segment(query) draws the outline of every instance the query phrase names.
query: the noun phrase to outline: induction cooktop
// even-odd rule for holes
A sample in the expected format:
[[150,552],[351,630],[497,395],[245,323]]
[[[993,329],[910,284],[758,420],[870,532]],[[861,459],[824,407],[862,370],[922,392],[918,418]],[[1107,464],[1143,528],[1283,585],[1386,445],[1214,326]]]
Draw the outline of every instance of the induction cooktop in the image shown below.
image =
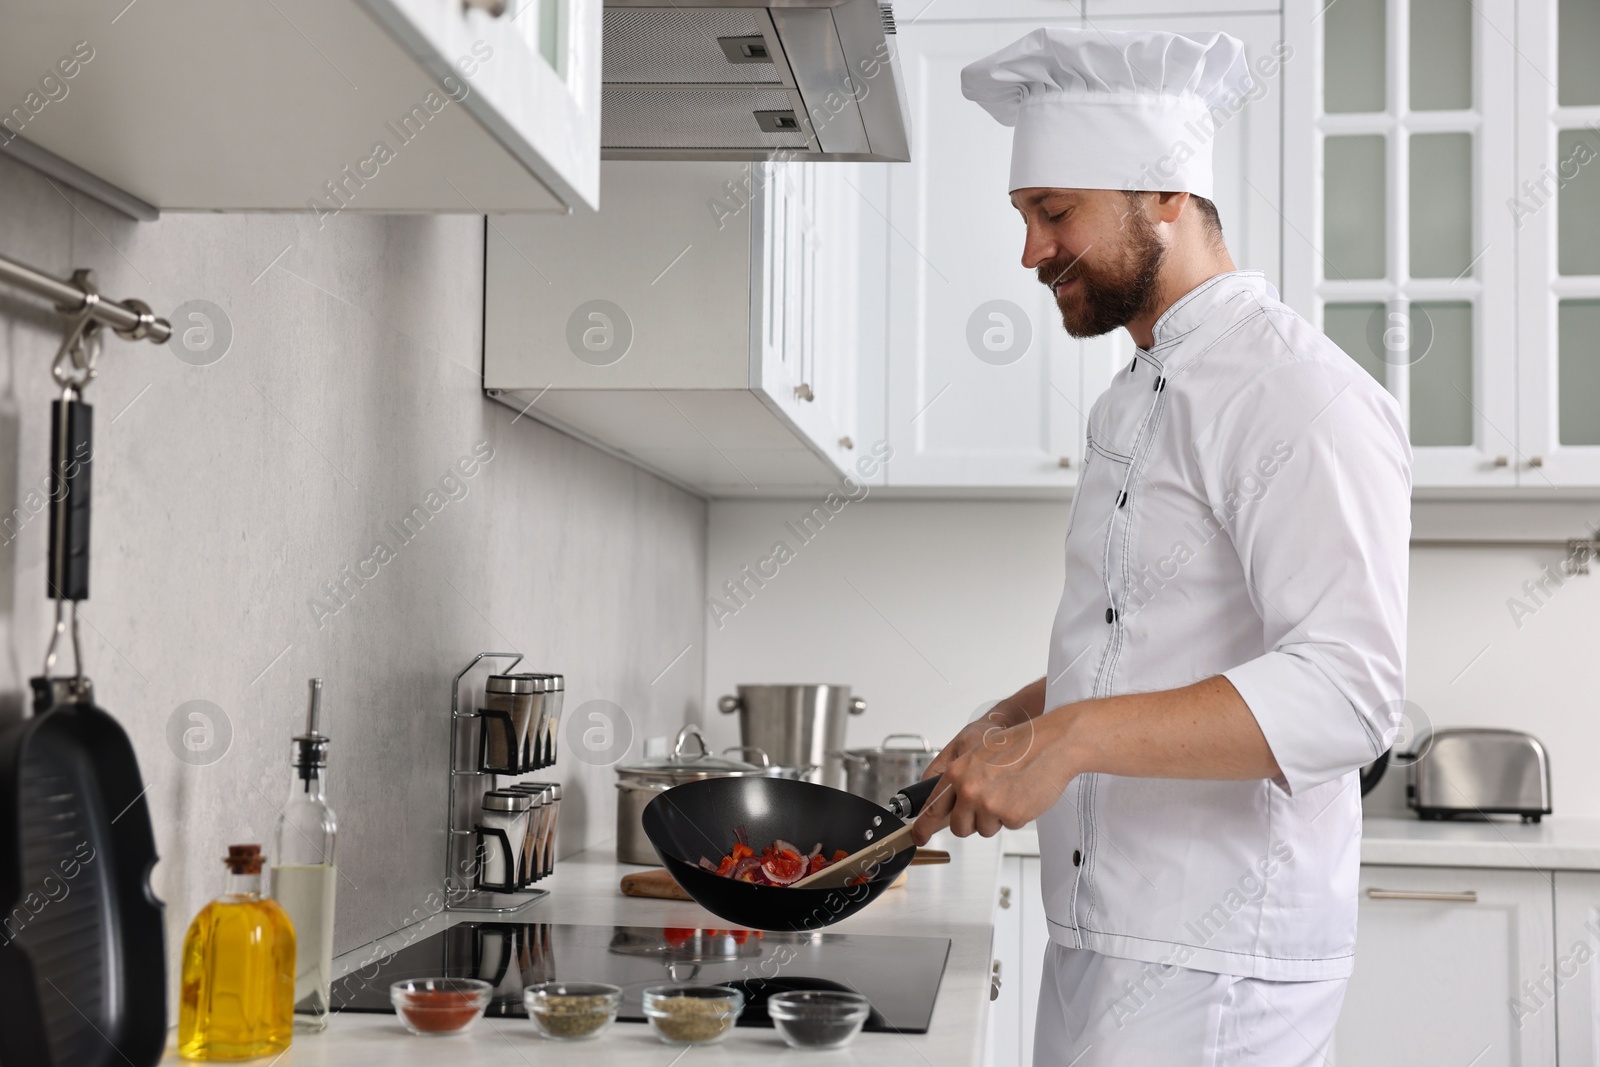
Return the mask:
[[747,1005],[738,1026],[771,1026],[764,1003],[772,993],[808,989],[850,990],[866,996],[873,1009],[864,1029],[883,1032],[926,1033],[950,948],[948,938],[540,923],[465,922],[413,943],[332,983],[333,1010],[392,1013],[388,987],[397,980],[426,977],[474,977],[493,983],[495,990],[487,1015],[525,1017],[521,992],[526,985],[549,980],[608,982],[624,989],[619,1021],[643,1022],[641,991],[653,985],[680,983],[734,985],[746,993]]

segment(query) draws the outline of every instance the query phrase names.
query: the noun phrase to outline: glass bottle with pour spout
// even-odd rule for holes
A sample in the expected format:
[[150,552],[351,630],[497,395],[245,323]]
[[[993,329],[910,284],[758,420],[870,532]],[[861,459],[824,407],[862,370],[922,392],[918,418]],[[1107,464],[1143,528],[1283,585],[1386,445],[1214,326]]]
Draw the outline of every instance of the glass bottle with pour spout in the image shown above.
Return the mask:
[[230,845],[226,863],[230,872],[225,893],[206,905],[195,917],[185,938],[180,985],[178,1052],[183,1058],[201,1060],[241,1060],[281,1053],[292,1042],[296,933],[281,906],[261,894],[262,857],[260,845]]
[[294,1023],[297,1030],[313,1032],[326,1028],[329,1019],[333,937],[337,874],[335,853],[337,830],[335,814],[326,801],[325,782],[329,738],[320,731],[322,679],[310,679],[306,731],[292,739],[292,774],[289,796],[277,822],[275,862],[271,874],[271,894],[293,921],[300,942],[294,992]]

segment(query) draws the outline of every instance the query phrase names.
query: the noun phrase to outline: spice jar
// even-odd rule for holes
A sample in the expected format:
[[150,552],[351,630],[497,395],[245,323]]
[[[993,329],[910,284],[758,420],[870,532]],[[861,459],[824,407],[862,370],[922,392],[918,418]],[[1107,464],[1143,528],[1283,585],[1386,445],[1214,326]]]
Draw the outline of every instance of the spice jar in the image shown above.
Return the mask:
[[556,761],[556,743],[564,692],[564,676],[557,674],[537,675],[541,680],[535,716],[531,721],[524,758],[524,768],[530,771],[553,765]]
[[558,783],[538,782],[519,783],[519,787],[541,792],[546,800],[537,813],[539,818],[530,821],[529,832],[535,836],[533,847],[533,869],[535,878],[552,874],[555,855],[555,830],[558,819],[561,788]]
[[522,853],[531,802],[526,794],[510,790],[491,790],[483,795],[482,816],[479,824],[482,862],[478,875],[479,888],[511,891],[517,881],[518,861]]
[[552,873],[556,855],[556,838],[562,792],[562,786],[558,783],[547,783],[549,791],[546,812],[541,833],[541,847],[544,857],[541,873],[547,875]]
[[507,791],[517,792],[527,796],[531,803],[519,861],[519,883],[529,884],[543,875],[543,855],[538,846],[541,838],[543,823],[548,814],[549,802],[549,786],[541,783],[518,783],[507,787]]
[[533,722],[537,714],[536,695],[543,690],[542,676],[530,674],[501,674],[490,676],[486,681],[484,707],[480,714],[483,731],[480,762],[482,770],[513,774],[522,772],[525,766],[523,756]]

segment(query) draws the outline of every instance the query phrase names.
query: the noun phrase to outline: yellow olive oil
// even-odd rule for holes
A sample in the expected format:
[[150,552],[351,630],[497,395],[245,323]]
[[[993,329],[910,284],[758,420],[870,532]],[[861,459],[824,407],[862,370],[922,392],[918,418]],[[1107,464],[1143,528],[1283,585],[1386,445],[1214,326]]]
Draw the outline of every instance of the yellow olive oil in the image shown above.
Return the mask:
[[226,893],[201,909],[188,930],[183,951],[180,997],[178,1053],[185,1058],[206,1061],[241,1060],[277,1054],[289,1046],[293,1034],[296,946],[293,925],[278,903],[261,895],[262,858],[259,845],[235,845],[228,850],[229,882]]

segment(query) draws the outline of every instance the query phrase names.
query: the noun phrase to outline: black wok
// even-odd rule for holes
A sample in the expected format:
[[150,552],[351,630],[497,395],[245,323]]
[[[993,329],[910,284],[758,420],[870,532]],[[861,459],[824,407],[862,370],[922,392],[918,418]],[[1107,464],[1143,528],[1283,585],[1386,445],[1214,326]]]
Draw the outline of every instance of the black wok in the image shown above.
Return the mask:
[[[869,845],[868,831],[878,838],[903,825],[901,817],[863,797],[805,781],[751,776],[716,778],[686,783],[663,792],[645,807],[642,818],[644,831],[670,875],[700,905],[726,921],[744,927],[769,930],[815,930],[857,913],[886,889],[912,860],[916,848],[906,849],[889,859],[866,884],[834,889],[797,888],[751,884],[718,875],[699,866],[702,855],[715,862],[733,848],[736,827],[744,827],[747,841],[757,850],[780,837],[805,849],[820,841],[825,856],[841,849],[853,853]],[[929,796],[938,778],[931,778],[904,789],[907,817],[914,817]]]

